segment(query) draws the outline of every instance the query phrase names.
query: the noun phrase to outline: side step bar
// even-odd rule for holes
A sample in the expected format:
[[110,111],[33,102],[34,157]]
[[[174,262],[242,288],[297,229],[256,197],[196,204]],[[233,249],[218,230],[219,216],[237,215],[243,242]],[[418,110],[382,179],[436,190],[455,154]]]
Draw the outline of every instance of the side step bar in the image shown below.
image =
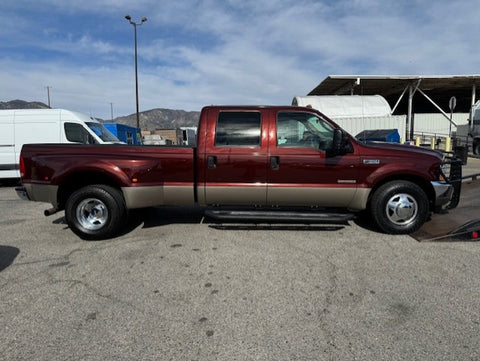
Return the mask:
[[355,215],[351,213],[333,213],[311,212],[279,211],[245,211],[223,210],[206,210],[204,215],[219,221],[232,222],[263,223],[305,223],[309,224],[313,223],[322,224],[346,224],[351,220],[355,218]]

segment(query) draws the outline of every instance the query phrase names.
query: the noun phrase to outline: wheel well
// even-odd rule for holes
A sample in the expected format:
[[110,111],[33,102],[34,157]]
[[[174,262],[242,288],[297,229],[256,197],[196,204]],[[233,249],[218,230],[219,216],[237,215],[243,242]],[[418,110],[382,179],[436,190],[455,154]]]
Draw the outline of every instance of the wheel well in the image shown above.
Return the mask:
[[394,181],[408,181],[417,185],[424,190],[429,200],[430,208],[434,207],[435,192],[430,182],[420,177],[412,175],[393,175],[386,178],[374,185],[370,193],[368,198],[367,207],[369,207],[371,199],[376,190],[383,185],[389,182]]
[[120,189],[120,187],[115,180],[108,176],[94,172],[83,172],[69,175],[69,177],[63,180],[59,188],[58,193],[58,209],[64,209],[66,201],[73,192],[81,188],[89,185],[98,184],[108,185],[118,189]]

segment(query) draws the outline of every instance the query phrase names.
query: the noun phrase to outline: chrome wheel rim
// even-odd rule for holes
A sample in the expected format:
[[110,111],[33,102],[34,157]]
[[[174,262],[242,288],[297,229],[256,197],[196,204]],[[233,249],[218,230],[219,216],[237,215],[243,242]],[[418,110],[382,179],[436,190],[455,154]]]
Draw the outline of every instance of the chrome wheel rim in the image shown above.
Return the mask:
[[89,198],[81,201],[78,205],[76,211],[76,216],[79,223],[83,228],[89,230],[93,231],[101,229],[106,223],[108,219],[109,215],[108,209],[104,203],[98,199],[94,198]]
[[414,197],[408,194],[403,193],[399,194],[396,194],[389,199],[386,205],[386,214],[389,221],[396,225],[403,226],[407,225],[413,222],[417,215],[418,210],[418,206],[417,202]]

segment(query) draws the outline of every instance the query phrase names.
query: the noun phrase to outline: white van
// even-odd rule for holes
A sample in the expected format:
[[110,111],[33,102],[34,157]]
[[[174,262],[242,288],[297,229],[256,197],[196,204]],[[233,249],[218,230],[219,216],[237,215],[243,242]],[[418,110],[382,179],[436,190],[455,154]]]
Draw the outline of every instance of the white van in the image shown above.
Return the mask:
[[90,144],[113,143],[122,143],[97,120],[84,114],[62,109],[13,109],[11,110],[0,110],[0,178],[19,178],[19,156],[23,144],[34,143],[77,143]]

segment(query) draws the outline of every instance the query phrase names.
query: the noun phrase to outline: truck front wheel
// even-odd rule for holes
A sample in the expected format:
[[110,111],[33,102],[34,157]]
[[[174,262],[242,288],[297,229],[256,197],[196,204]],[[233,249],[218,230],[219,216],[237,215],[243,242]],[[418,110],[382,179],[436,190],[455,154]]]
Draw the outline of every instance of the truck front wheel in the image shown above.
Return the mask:
[[74,233],[83,239],[94,240],[109,238],[118,232],[124,221],[126,214],[125,204],[121,192],[115,188],[105,185],[88,185],[72,193],[68,199],[65,206],[65,215],[67,223]]
[[415,232],[424,224],[428,217],[429,213],[429,203],[426,193],[417,185],[408,181],[392,181],[381,186],[376,190],[371,199],[370,204],[370,210],[373,218],[378,227],[383,231],[390,234],[407,234]]

